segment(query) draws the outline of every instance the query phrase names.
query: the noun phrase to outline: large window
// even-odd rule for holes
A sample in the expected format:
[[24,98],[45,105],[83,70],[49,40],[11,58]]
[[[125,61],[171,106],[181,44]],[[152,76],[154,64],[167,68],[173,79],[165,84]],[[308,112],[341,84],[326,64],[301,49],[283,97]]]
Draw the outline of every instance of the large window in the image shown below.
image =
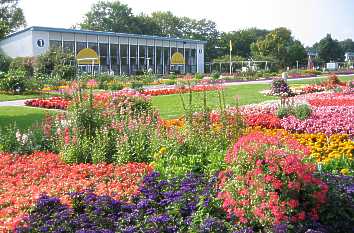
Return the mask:
[[86,42],[78,42],[76,43],[77,45],[77,51],[75,52],[79,53],[82,49],[86,48],[87,44]]
[[144,45],[139,45],[139,70],[145,70],[145,64],[146,66],[145,62],[146,50],[146,46]]
[[116,44],[111,44],[110,47],[110,55],[111,67],[115,74],[118,74],[120,72],[119,67],[119,46]]
[[137,46],[135,45],[130,45],[130,73],[136,73],[137,69]]
[[75,42],[73,41],[64,41],[63,43],[64,47],[63,48],[65,52],[67,52],[74,53],[75,47]]
[[127,74],[129,73],[128,64],[128,45],[124,44],[121,44],[120,47],[120,55],[121,69],[121,73],[123,74]]
[[50,40],[50,48],[61,48],[62,44],[61,41],[55,40]]
[[101,65],[105,65],[109,64],[108,55],[108,44],[102,43],[100,43],[99,46],[99,54],[101,61]]
[[148,46],[147,49],[147,56],[146,54],[147,59],[147,63],[146,65],[147,69],[151,69],[154,70],[155,58],[154,51],[154,47],[152,46]]

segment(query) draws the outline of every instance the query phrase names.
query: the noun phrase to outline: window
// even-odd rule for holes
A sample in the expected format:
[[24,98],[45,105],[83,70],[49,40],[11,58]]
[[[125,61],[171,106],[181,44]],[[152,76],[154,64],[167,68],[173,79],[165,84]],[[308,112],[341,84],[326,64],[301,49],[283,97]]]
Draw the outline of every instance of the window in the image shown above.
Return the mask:
[[60,42],[62,41],[54,40],[50,40],[50,46],[51,50],[53,48],[61,48],[62,43]]

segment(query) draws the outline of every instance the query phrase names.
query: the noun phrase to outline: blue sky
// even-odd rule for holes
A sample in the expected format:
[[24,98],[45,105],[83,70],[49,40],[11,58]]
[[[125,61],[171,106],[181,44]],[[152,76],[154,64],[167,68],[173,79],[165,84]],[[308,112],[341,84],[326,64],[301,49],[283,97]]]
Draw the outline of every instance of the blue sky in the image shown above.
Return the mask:
[[[120,0],[133,8],[134,13],[150,13],[154,11],[165,11],[169,10],[179,16],[186,16],[194,18],[209,18],[217,23],[219,30],[226,31],[236,30],[246,28],[255,27],[267,29],[272,29],[276,27],[284,26],[292,30],[295,38],[300,40],[306,45],[311,45],[322,38],[329,32],[333,37],[339,40],[350,38],[354,39],[354,0],[240,0],[215,0],[211,1],[207,0],[202,1],[197,0]],[[24,10],[28,26],[69,27],[82,21],[83,16],[90,8],[93,3],[98,2],[95,0],[21,0],[20,5]]]

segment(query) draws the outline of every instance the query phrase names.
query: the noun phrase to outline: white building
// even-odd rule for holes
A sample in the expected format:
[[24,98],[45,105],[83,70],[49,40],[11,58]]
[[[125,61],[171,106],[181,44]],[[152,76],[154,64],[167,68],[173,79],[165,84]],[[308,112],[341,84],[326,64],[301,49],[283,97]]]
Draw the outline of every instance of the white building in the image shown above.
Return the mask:
[[[120,33],[91,31],[87,30],[67,29],[40,27],[31,27],[10,35],[0,42],[0,52],[12,57],[35,57],[44,53],[53,47],[72,52],[77,55],[80,51],[86,48],[90,48],[96,52],[99,58],[99,62],[91,67],[100,72],[113,72],[116,74],[133,74],[138,71],[151,70],[158,74],[166,74],[172,71],[178,71],[182,73],[204,73],[204,46],[207,42],[195,40],[154,36]],[[178,63],[171,58],[178,53]],[[88,70],[90,65],[85,65]],[[80,66],[84,69],[86,67]]]
[[348,62],[353,62],[354,60],[354,52],[346,52],[345,55],[345,61]]

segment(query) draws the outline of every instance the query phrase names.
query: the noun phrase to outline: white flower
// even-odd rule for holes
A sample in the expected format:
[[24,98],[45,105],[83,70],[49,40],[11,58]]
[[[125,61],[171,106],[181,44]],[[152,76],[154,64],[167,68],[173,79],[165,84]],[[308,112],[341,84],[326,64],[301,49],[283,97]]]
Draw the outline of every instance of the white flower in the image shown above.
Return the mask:
[[22,136],[19,130],[17,130],[16,134],[16,138],[18,142],[22,142],[21,141]]

